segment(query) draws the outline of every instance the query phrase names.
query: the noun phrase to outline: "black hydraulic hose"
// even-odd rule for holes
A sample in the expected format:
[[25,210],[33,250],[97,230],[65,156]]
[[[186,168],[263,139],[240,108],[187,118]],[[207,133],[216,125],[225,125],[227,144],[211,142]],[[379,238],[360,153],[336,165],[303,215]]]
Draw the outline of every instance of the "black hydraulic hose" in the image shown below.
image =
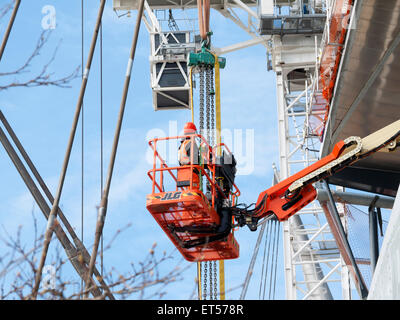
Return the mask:
[[[191,227],[193,226],[185,227],[171,227],[169,228],[172,233],[174,237],[182,248],[188,249],[211,243],[217,241],[221,240],[227,237],[230,233],[232,229],[232,225],[231,222],[232,216],[230,208],[221,208],[221,222],[216,228],[200,227]],[[198,239],[186,241],[182,241],[176,234],[176,232],[182,232],[186,231],[191,232],[188,230],[191,230],[193,234],[210,233],[215,233],[210,236],[206,236]]]
[[220,224],[217,229],[217,233],[224,233],[228,232],[228,234],[229,234],[232,228],[232,224],[231,223],[232,219],[232,215],[229,208],[222,208],[221,211],[221,217]]
[[179,241],[181,245],[182,248],[188,249],[196,247],[207,244],[224,239],[225,238],[229,235],[230,231],[230,230],[223,233],[221,233],[216,235],[210,236],[206,236],[206,237],[194,240],[190,240],[185,242],[182,242],[180,239]]

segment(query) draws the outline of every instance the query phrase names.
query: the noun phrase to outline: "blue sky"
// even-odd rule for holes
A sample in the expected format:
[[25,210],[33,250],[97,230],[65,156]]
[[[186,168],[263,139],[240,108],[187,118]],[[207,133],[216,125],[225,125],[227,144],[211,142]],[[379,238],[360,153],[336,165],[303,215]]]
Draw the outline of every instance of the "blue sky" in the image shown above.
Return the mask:
[[[109,206],[103,240],[107,244],[118,230],[131,224],[113,243],[112,247],[105,252],[104,260],[106,272],[114,268],[125,275],[130,269],[130,264],[142,261],[154,243],[157,243],[156,253],[173,252],[174,259],[160,267],[166,273],[177,264],[189,268],[184,274],[184,280],[168,286],[166,299],[188,299],[193,292],[197,266],[183,260],[172,244],[145,208],[145,196],[152,191],[147,172],[151,167],[146,158],[148,136],[157,131],[168,133],[171,125],[180,128],[191,118],[189,110],[154,111],[150,83],[150,48],[149,35],[143,23],[141,28],[109,200]],[[278,155],[275,74],[267,71],[265,47],[259,45],[226,54],[227,64],[221,73],[222,126],[224,130],[241,130],[243,141],[247,129],[254,133],[254,170],[237,176],[236,182],[242,194],[239,201],[250,204],[256,201],[259,193],[272,184],[272,163],[279,163]],[[79,78],[71,82],[71,88],[42,87],[38,88],[16,88],[0,92],[0,107],[17,134],[25,148],[52,192],[56,189],[81,82]],[[22,3],[7,47],[0,65],[0,73],[16,69],[29,57],[42,31],[43,7],[51,4],[56,10],[56,25],[46,46],[29,68],[30,72],[17,79],[30,79],[48,60],[58,45],[58,53],[50,68],[55,78],[65,76],[81,65],[81,0],[66,1],[36,0]],[[104,175],[106,172],[117,118],[136,15],[118,18],[112,9],[112,1],[108,1],[103,17],[103,94],[104,116]],[[84,204],[83,237],[87,249],[92,247],[97,213],[96,208],[100,201],[100,107],[99,46],[98,42],[92,66],[84,102]],[[19,226],[23,226],[22,238],[28,248],[34,233],[31,214],[33,210],[38,220],[40,232],[45,230],[46,221],[5,152],[0,150],[0,199],[2,206],[0,213],[0,227],[10,234],[15,234]],[[81,121],[77,133],[60,205],[76,232],[81,235],[81,156]],[[243,283],[258,234],[244,228],[234,233],[240,245],[240,258],[225,262],[226,289],[236,288]],[[250,39],[245,32],[215,11],[211,11],[211,28],[213,32],[213,45],[219,48]],[[86,61],[98,8],[98,1],[85,1],[84,40],[84,57]],[[253,277],[247,295],[248,299],[258,299],[263,249],[262,244]],[[285,299],[281,249],[279,261],[276,299]],[[67,262],[63,277],[79,282],[79,278]],[[227,292],[227,299],[239,299],[240,289]],[[52,242],[49,261],[54,254],[58,241],[54,238]],[[8,20],[8,16],[0,22],[0,30],[4,33]],[[238,168],[242,169],[246,158],[238,157]],[[236,155],[246,154],[246,147],[240,150],[232,149]],[[1,77],[0,86],[14,79]],[[7,250],[0,244],[0,255]],[[196,11],[189,11],[188,15],[196,15]],[[0,6],[8,2],[2,0]]]
[[[105,243],[121,228],[131,223],[131,227],[124,231],[105,254],[105,270],[115,268],[121,272],[129,271],[129,263],[141,261],[155,241],[159,252],[173,250],[173,246],[145,208],[145,198],[152,188],[146,174],[151,165],[146,162],[147,143],[146,136],[150,130],[160,129],[167,133],[171,121],[176,121],[179,129],[191,118],[188,110],[153,112],[149,60],[150,51],[149,34],[142,24],[133,72],[110,195],[109,208],[104,231]],[[272,181],[272,162],[278,163],[278,151],[275,103],[275,73],[267,72],[265,48],[261,45],[226,54],[227,66],[221,71],[222,127],[226,129],[254,129],[255,145],[255,170],[250,174],[237,176],[237,183],[243,195],[239,202],[251,203],[256,201],[259,193],[270,186]],[[80,79],[75,79],[68,89],[52,87],[11,89],[0,93],[0,107],[14,129],[53,194],[57,185],[80,86]],[[46,5],[53,5],[56,10],[57,25],[41,55],[33,62],[30,69],[33,75],[43,63],[47,62],[55,47],[59,44],[58,54],[51,68],[57,78],[68,74],[81,64],[81,36],[80,1],[61,1],[37,0],[22,2],[7,48],[0,66],[0,72],[12,70],[21,65],[32,51],[41,32],[42,8]],[[136,15],[129,17],[116,18],[109,1],[104,12],[103,29],[104,175],[107,169],[110,151],[122,93],[122,88]],[[84,102],[84,243],[89,249],[93,243],[97,204],[100,200],[100,106],[99,51],[97,46],[90,75]],[[0,224],[11,234],[16,231],[19,225],[23,225],[24,239],[28,244],[32,237],[31,211],[33,207],[39,223],[39,230],[45,230],[45,220],[5,152],[0,151],[0,171],[2,175],[0,186],[0,199],[2,206],[0,213]],[[81,123],[78,129],[61,200],[61,207],[79,235],[81,228]],[[241,252],[240,259],[226,262],[226,288],[232,288],[243,283],[257,235],[244,228],[236,233]],[[211,28],[214,33],[213,43],[217,48],[250,39],[246,33],[213,10],[211,16]],[[187,299],[193,290],[196,268],[193,263],[185,274],[185,280],[169,286],[166,298],[175,299]],[[85,1],[84,56],[86,61],[97,12],[97,1]],[[259,280],[256,273],[246,297],[257,300]],[[283,267],[278,270],[277,298],[284,299]],[[238,299],[241,290],[235,290],[227,294],[227,299]],[[79,279],[68,266],[64,274],[72,279]],[[173,265],[181,260],[180,255],[175,251]],[[0,23],[1,30],[5,29],[8,17]],[[54,238],[52,246],[58,241]]]

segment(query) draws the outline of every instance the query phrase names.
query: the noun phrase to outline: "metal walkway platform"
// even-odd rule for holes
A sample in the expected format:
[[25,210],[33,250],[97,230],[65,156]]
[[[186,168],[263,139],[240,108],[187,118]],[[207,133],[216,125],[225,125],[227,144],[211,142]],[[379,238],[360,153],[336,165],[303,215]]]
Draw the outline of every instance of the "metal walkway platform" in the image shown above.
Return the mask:
[[[339,71],[328,121],[326,128],[322,152],[322,156],[328,154],[336,143],[345,138],[353,135],[363,137],[389,124],[400,117],[400,92],[398,84],[400,80],[400,0],[356,0],[355,5],[353,24],[348,33],[348,37],[344,47],[344,54]],[[390,196],[395,196],[400,182],[400,152],[390,154],[384,153],[378,153],[359,162],[355,166],[347,168],[330,179],[329,183]]]

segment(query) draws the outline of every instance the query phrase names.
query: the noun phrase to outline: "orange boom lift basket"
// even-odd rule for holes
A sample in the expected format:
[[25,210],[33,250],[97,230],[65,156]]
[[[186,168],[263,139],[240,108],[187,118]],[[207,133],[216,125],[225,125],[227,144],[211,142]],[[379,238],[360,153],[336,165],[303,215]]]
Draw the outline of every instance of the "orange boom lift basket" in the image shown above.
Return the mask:
[[[190,135],[152,139],[149,144],[153,151],[153,169],[147,172],[152,182],[152,193],[146,196],[146,206],[148,210],[186,260],[191,261],[206,261],[237,258],[239,254],[239,246],[231,230],[222,235],[215,232],[221,223],[221,216],[215,208],[217,201],[223,201],[233,205],[240,193],[235,184],[229,192],[222,187],[216,172],[219,165],[215,163],[216,153],[201,135],[197,134]],[[197,142],[200,147],[201,161],[195,161],[194,148],[190,148],[190,163],[185,165],[169,167],[157,150],[157,145],[175,140],[189,139],[192,147]],[[223,148],[225,154],[231,154],[230,150],[222,143],[218,147]],[[203,193],[202,182],[204,180],[208,192]]]

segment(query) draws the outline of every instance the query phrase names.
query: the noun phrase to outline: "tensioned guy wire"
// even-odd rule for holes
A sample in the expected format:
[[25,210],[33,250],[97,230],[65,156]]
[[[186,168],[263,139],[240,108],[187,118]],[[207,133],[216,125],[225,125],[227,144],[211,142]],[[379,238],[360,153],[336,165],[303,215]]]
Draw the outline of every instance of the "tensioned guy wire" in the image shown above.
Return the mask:
[[[57,188],[51,210],[49,216],[45,234],[42,252],[35,278],[35,283],[33,288],[31,298],[36,300],[42,275],[43,268],[45,263],[51,239],[53,234],[53,230],[57,217],[57,211],[60,201],[61,196],[68,167],[72,149],[78,124],[84,95],[86,90],[89,74],[96,45],[98,32],[103,14],[106,0],[102,0],[99,9],[95,27],[91,43],[88,57],[80,89],[78,100],[75,111],[72,125],[64,158]],[[87,279],[89,282],[88,287],[93,280],[90,275]],[[91,276],[93,271],[92,269]]]
[[[101,196],[103,189],[103,29],[102,24],[101,22],[100,29],[100,196]],[[104,264],[103,251],[104,247],[103,238],[103,233],[101,236],[101,272],[101,276],[103,276]]]
[[263,254],[262,271],[260,284],[259,289],[259,299],[261,299],[261,293],[263,285],[264,274],[265,264],[266,251],[270,230],[271,224],[269,219],[266,223],[267,223],[267,227],[265,239],[264,249]]
[[269,286],[268,291],[268,299],[275,298],[276,283],[276,279],[277,261],[279,250],[279,244],[280,226],[278,221],[274,220],[268,220],[267,232],[265,238],[262,267],[261,278],[259,288],[259,299],[266,299],[267,285]]
[[277,271],[278,257],[279,251],[279,247],[280,229],[280,224],[281,223],[277,222],[278,233],[276,239],[276,248],[275,261],[274,266],[275,264],[274,276],[273,280],[274,279],[272,295],[272,298],[274,301],[275,297],[276,289]]
[[[81,113],[81,242],[84,242],[83,236],[84,238],[84,104],[82,100]],[[84,37],[84,7],[83,0],[81,0],[81,56],[82,76],[82,80],[84,75]],[[81,293],[83,290],[83,280],[81,280]]]

